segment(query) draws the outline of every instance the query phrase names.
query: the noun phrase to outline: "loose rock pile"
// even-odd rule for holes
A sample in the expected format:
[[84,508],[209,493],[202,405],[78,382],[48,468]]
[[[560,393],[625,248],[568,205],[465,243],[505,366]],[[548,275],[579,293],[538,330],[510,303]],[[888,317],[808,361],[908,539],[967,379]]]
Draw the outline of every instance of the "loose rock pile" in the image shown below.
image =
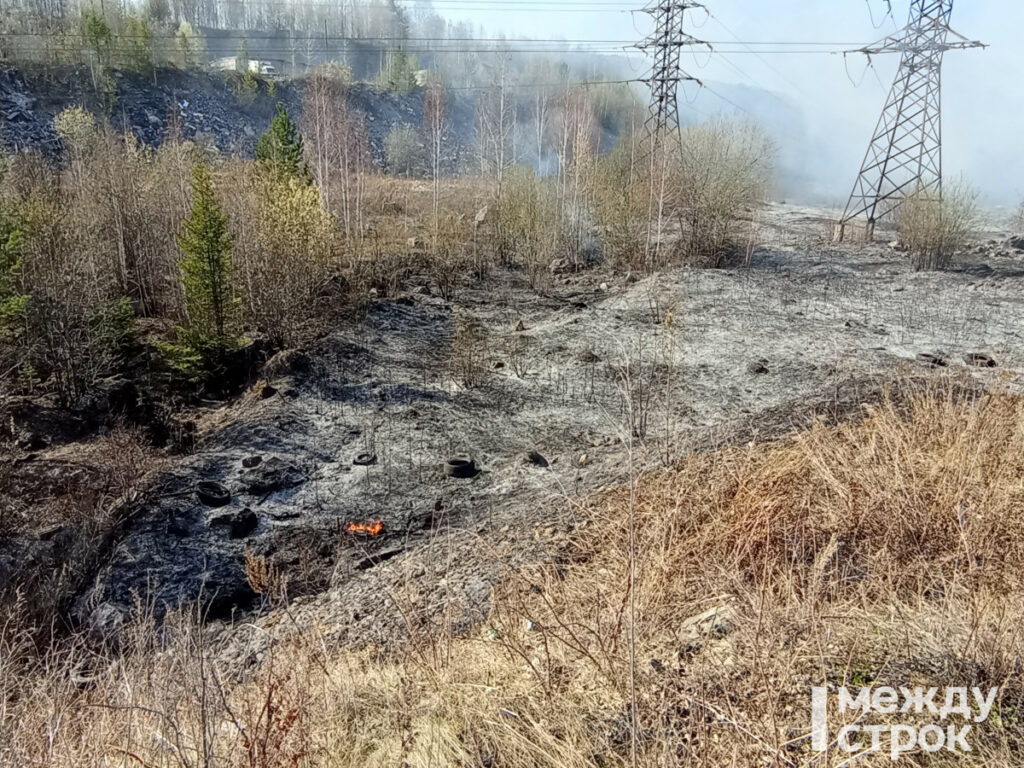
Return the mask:
[[1009,238],[1004,241],[990,240],[975,247],[974,253],[992,258],[1011,258],[1024,256],[1024,235],[1018,235]]

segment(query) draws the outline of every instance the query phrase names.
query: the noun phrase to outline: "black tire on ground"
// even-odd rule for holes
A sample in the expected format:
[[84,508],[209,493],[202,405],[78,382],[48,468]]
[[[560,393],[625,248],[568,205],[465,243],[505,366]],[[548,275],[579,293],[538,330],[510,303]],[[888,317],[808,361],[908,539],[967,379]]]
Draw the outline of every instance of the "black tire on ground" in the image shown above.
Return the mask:
[[461,479],[466,479],[475,477],[479,472],[474,460],[470,459],[452,458],[447,461],[444,467],[445,476]]
[[359,455],[354,459],[353,464],[357,466],[369,466],[377,464],[377,456],[374,454],[365,453]]
[[917,355],[917,360],[933,367],[948,367],[948,361],[941,356],[929,353],[922,353]]
[[965,356],[964,360],[968,366],[986,368],[992,368],[997,367],[996,361],[988,355],[980,353],[972,353]]
[[532,465],[544,468],[549,467],[549,462],[543,455],[535,451],[529,453],[527,459]]
[[200,501],[207,506],[216,508],[226,506],[231,500],[231,493],[225,486],[219,483],[211,481],[204,481],[197,484],[197,494]]
[[262,456],[255,455],[244,458],[242,462],[243,467],[247,469],[251,469],[259,466],[262,462]]

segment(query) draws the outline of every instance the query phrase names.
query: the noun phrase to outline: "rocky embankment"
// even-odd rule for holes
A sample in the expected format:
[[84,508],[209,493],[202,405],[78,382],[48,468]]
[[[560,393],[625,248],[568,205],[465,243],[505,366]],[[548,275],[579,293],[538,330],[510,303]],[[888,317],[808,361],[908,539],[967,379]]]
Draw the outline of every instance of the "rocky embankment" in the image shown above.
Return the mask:
[[[118,71],[113,74],[114,93],[97,94],[88,69],[67,67],[21,70],[0,67],[0,141],[7,151],[38,151],[54,158],[62,149],[52,119],[69,106],[83,106],[151,147],[161,144],[171,131],[179,131],[184,139],[210,142],[224,152],[253,157],[258,139],[269,123],[278,101],[282,101],[293,115],[299,116],[306,83],[303,79],[272,81],[262,82],[254,99],[240,95],[236,76],[229,73],[160,69],[151,76]],[[349,91],[349,106],[365,115],[372,156],[379,165],[384,163],[384,139],[394,126],[404,124],[423,126],[423,94],[420,89],[407,94],[382,93],[371,86],[357,82]],[[458,167],[472,140],[474,104],[461,94],[452,94],[448,101],[449,138],[446,142],[444,165],[448,171]]]

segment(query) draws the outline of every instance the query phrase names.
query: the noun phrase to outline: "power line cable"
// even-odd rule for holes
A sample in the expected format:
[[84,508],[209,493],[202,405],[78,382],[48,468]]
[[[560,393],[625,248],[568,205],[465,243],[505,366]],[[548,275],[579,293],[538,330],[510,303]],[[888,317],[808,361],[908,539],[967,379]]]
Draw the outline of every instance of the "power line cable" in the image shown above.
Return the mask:
[[[635,45],[634,39],[568,38],[446,37],[367,36],[327,35],[311,30],[300,34],[306,37],[318,40],[359,42],[460,42],[483,43],[533,43]],[[726,41],[699,41],[713,45],[774,46],[818,46],[836,48],[841,54],[847,47],[864,46],[861,41],[742,41],[735,37]],[[259,35],[246,34],[246,30],[217,30],[233,35],[200,35],[205,41],[247,41],[270,40],[279,41],[288,37],[286,33],[266,33]],[[0,37],[85,38],[85,34],[74,32],[53,34],[44,32],[0,32]],[[178,40],[178,34],[146,35],[134,34],[116,34],[115,39],[154,40]],[[720,24],[720,19],[713,17]],[[728,33],[733,33],[723,26]]]
[[854,88],[859,89],[866,78],[868,70],[871,66],[871,57],[867,55],[867,63],[864,70],[861,75],[859,80],[855,82],[850,72],[848,58],[844,52],[843,59],[845,72],[848,79],[850,81]]
[[717,91],[706,84],[703,84],[703,89],[714,95],[718,98],[744,113],[753,118],[757,117],[748,110]]
[[526,89],[539,88],[561,88],[570,89],[578,87],[593,87],[597,86],[630,84],[642,82],[635,79],[624,79],[622,80],[565,82],[555,83],[507,83],[501,86],[492,85],[449,87],[444,88],[448,91],[464,91],[487,90],[498,88],[522,88]]
[[[562,48],[546,47],[515,48],[499,47],[454,48],[442,46],[416,47],[406,45],[398,49],[407,53],[442,54],[486,53],[543,54],[617,54],[628,56],[629,52],[625,46],[603,46]],[[318,43],[322,38],[312,37],[291,40],[278,40],[276,46],[261,46],[251,54],[276,55],[289,55],[296,53],[341,54],[349,55],[368,54],[378,54],[387,49],[376,49],[372,51],[362,51],[349,45],[329,47],[309,47],[307,43]],[[759,58],[763,55],[833,55],[846,53],[848,51],[823,49],[803,50],[786,49],[757,51],[750,49],[740,49],[732,50],[717,48],[710,55],[753,55]],[[139,48],[126,41],[119,41],[103,48],[103,53],[135,53]],[[77,46],[65,40],[47,43],[46,50],[72,52],[86,50],[87,46]],[[169,41],[174,38],[165,37],[160,39]],[[38,35],[49,40],[50,36]]]
[[876,24],[874,18],[874,12],[872,9],[872,0],[864,0],[868,9],[871,22],[876,30],[881,28],[885,23],[887,17],[892,18],[892,11],[891,0],[884,0],[887,6],[887,12],[879,23]]
[[713,20],[736,41],[743,46],[747,51],[752,53],[777,75],[802,95],[807,96],[806,92],[800,86],[765,59],[763,59],[761,54],[770,53],[765,50],[755,52],[751,45],[747,43],[740,42],[738,36],[720,19],[716,16],[712,15]]

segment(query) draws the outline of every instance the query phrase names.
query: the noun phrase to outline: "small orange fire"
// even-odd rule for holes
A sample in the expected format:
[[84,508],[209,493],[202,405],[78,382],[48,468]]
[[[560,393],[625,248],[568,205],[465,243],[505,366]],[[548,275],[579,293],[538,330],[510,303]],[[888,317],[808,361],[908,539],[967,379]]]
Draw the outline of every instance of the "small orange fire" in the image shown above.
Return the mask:
[[379,520],[371,523],[348,523],[344,529],[350,533],[356,533],[367,534],[373,536],[380,535],[383,531],[383,522]]

